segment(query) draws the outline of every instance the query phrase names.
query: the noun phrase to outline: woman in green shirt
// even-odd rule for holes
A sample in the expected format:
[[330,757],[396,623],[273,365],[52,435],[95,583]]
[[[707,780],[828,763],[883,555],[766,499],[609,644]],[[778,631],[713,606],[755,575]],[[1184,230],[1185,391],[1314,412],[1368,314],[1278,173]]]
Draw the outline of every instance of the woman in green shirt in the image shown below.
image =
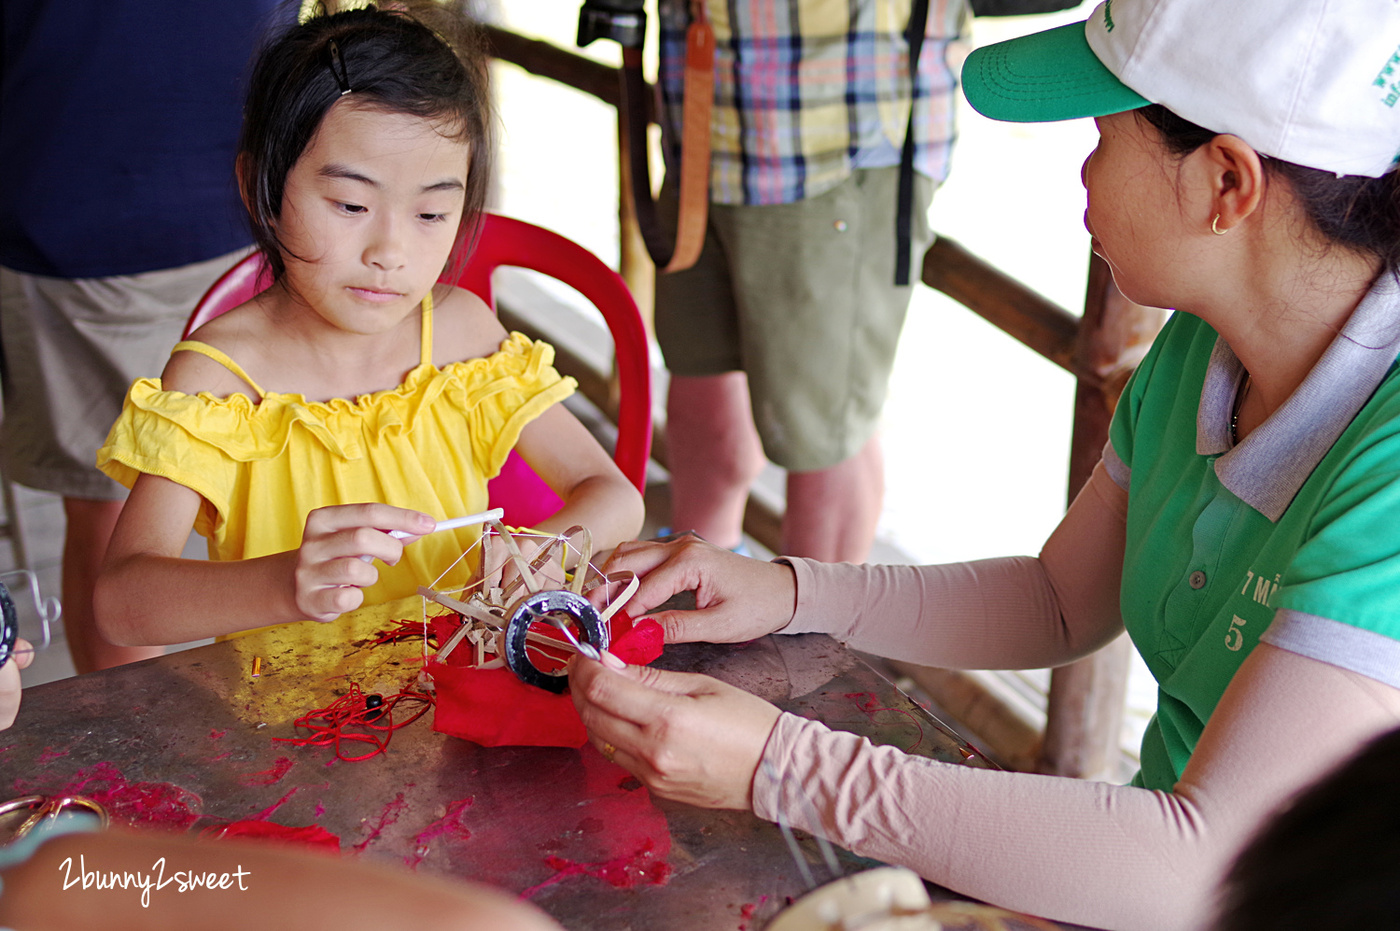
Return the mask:
[[1400,724],[1400,378],[1392,367],[1400,348],[1400,186],[1393,166],[1400,147],[1400,6],[1389,0],[1293,0],[1285,5],[1231,0],[1108,0],[1085,22],[976,51],[962,75],[970,102],[989,116],[1020,121],[1095,117],[1101,141],[1085,163],[1086,225],[1127,298],[1176,310],[1121,398],[1102,463],[1039,555],[930,567],[824,565],[794,558],[768,564],[734,558],[696,541],[621,547],[610,566],[646,574],[636,604],[652,608],[680,589],[697,589],[699,611],[657,613],[671,640],[743,641],[771,632],[825,631],[862,649],[947,668],[1054,667],[1086,655],[1126,629],[1160,684],[1158,709],[1144,739],[1141,771],[1129,787],[972,769],[907,756],[789,714],[711,679],[576,661],[573,694],[594,741],[660,794],[704,805],[746,808],[828,836],[858,853],[913,867],[929,879],[982,900],[1055,918],[1108,928],[1197,928],[1210,921],[1215,887],[1240,847],[1282,803],[1377,734]]

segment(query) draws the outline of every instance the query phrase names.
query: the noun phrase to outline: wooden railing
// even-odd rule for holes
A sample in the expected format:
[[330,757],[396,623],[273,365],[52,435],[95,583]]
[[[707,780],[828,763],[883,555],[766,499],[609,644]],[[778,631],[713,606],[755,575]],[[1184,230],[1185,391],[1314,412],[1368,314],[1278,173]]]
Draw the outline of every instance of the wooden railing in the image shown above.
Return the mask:
[[[1132,305],[1116,290],[1104,262],[1092,256],[1083,315],[1072,314],[945,237],[939,237],[924,256],[921,281],[951,297],[1077,378],[1068,485],[1070,499],[1080,489],[1100,456],[1112,410],[1126,377],[1160,324],[1161,312]],[[992,742],[992,752],[1019,768],[1080,777],[1103,777],[1117,766],[1129,647],[1124,637],[1093,656],[1052,672],[1043,734],[1026,726],[1024,718],[960,672],[899,665],[949,713]],[[550,44],[491,27],[488,31],[491,54],[533,73],[578,89],[616,107],[621,97],[618,70]],[[622,235],[622,273],[643,303],[649,305],[651,270],[639,245],[624,182],[619,213]],[[752,496],[745,514],[745,532],[776,553],[780,549],[782,513],[771,505]],[[616,415],[605,372],[572,371],[586,396],[611,417]],[[657,424],[653,458],[666,465],[665,424]],[[561,345],[557,359],[562,369],[578,364]]]

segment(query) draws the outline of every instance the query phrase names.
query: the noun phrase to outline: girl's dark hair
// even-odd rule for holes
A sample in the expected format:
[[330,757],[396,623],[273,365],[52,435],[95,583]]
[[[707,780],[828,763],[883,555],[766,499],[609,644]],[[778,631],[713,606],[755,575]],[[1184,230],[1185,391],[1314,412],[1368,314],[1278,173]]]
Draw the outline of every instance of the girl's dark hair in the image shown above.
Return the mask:
[[454,255],[461,257],[476,234],[487,194],[492,149],[488,67],[477,28],[435,3],[398,2],[394,11],[370,7],[317,16],[274,37],[255,59],[246,103],[237,165],[255,242],[269,263],[274,282],[285,273],[284,248],[276,232],[287,176],[313,138],[326,113],[348,87],[347,99],[358,105],[432,120],[451,138],[469,144],[464,208]]
[[[1400,271],[1400,172],[1392,170],[1377,178],[1351,175],[1338,176],[1333,172],[1303,166],[1260,154],[1266,172],[1285,179],[1296,194],[1312,222],[1329,242],[1376,256],[1390,273]],[[1153,104],[1134,111],[1143,119],[1158,130],[1168,150],[1178,157],[1186,156],[1219,134],[1188,121],[1162,106]]]
[[1215,931],[1305,931],[1393,927],[1400,912],[1400,798],[1393,789],[1400,764],[1400,730],[1393,730],[1374,739],[1348,761],[1307,789],[1263,826],[1239,856],[1222,884],[1220,913]]

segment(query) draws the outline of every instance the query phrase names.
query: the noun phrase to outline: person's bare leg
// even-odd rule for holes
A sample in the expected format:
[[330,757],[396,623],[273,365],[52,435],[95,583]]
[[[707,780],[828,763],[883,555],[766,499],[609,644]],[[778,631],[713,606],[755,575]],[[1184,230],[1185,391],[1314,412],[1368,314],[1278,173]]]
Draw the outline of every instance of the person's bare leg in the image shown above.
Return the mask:
[[869,556],[881,510],[884,493],[883,456],[878,436],[872,436],[865,446],[853,456],[827,469],[809,472],[790,472],[787,479],[787,499],[783,527],[783,553],[831,562],[864,562]]
[[92,499],[64,498],[64,509],[67,520],[62,563],[62,598],[63,620],[69,652],[78,673],[85,673],[161,655],[164,651],[160,646],[122,647],[111,644],[97,630],[93,602],[94,586],[114,527],[124,502]]
[[744,511],[750,486],[765,463],[761,443],[753,425],[746,375],[740,371],[713,376],[675,376],[671,377],[667,403],[667,436],[672,498],[672,527],[677,531],[692,530],[716,545],[733,548],[741,541]]

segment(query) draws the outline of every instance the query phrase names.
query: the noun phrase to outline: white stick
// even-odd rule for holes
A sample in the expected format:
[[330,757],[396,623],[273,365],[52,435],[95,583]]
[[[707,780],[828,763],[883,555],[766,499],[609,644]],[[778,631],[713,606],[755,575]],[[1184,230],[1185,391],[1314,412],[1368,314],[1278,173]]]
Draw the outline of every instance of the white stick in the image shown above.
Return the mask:
[[[408,532],[397,530],[392,530],[388,532],[390,536],[400,540],[416,536],[425,536],[429,534],[502,519],[504,513],[502,508],[496,508],[484,512],[437,522],[432,530],[428,534],[418,535]],[[368,554],[362,554],[359,558],[363,561],[368,563],[373,561],[373,557]]]
[[[500,520],[504,513],[502,508],[496,508],[484,512],[437,522],[431,533],[484,523],[493,520]],[[416,535],[408,532],[395,530],[388,533],[395,538],[402,539]]]

